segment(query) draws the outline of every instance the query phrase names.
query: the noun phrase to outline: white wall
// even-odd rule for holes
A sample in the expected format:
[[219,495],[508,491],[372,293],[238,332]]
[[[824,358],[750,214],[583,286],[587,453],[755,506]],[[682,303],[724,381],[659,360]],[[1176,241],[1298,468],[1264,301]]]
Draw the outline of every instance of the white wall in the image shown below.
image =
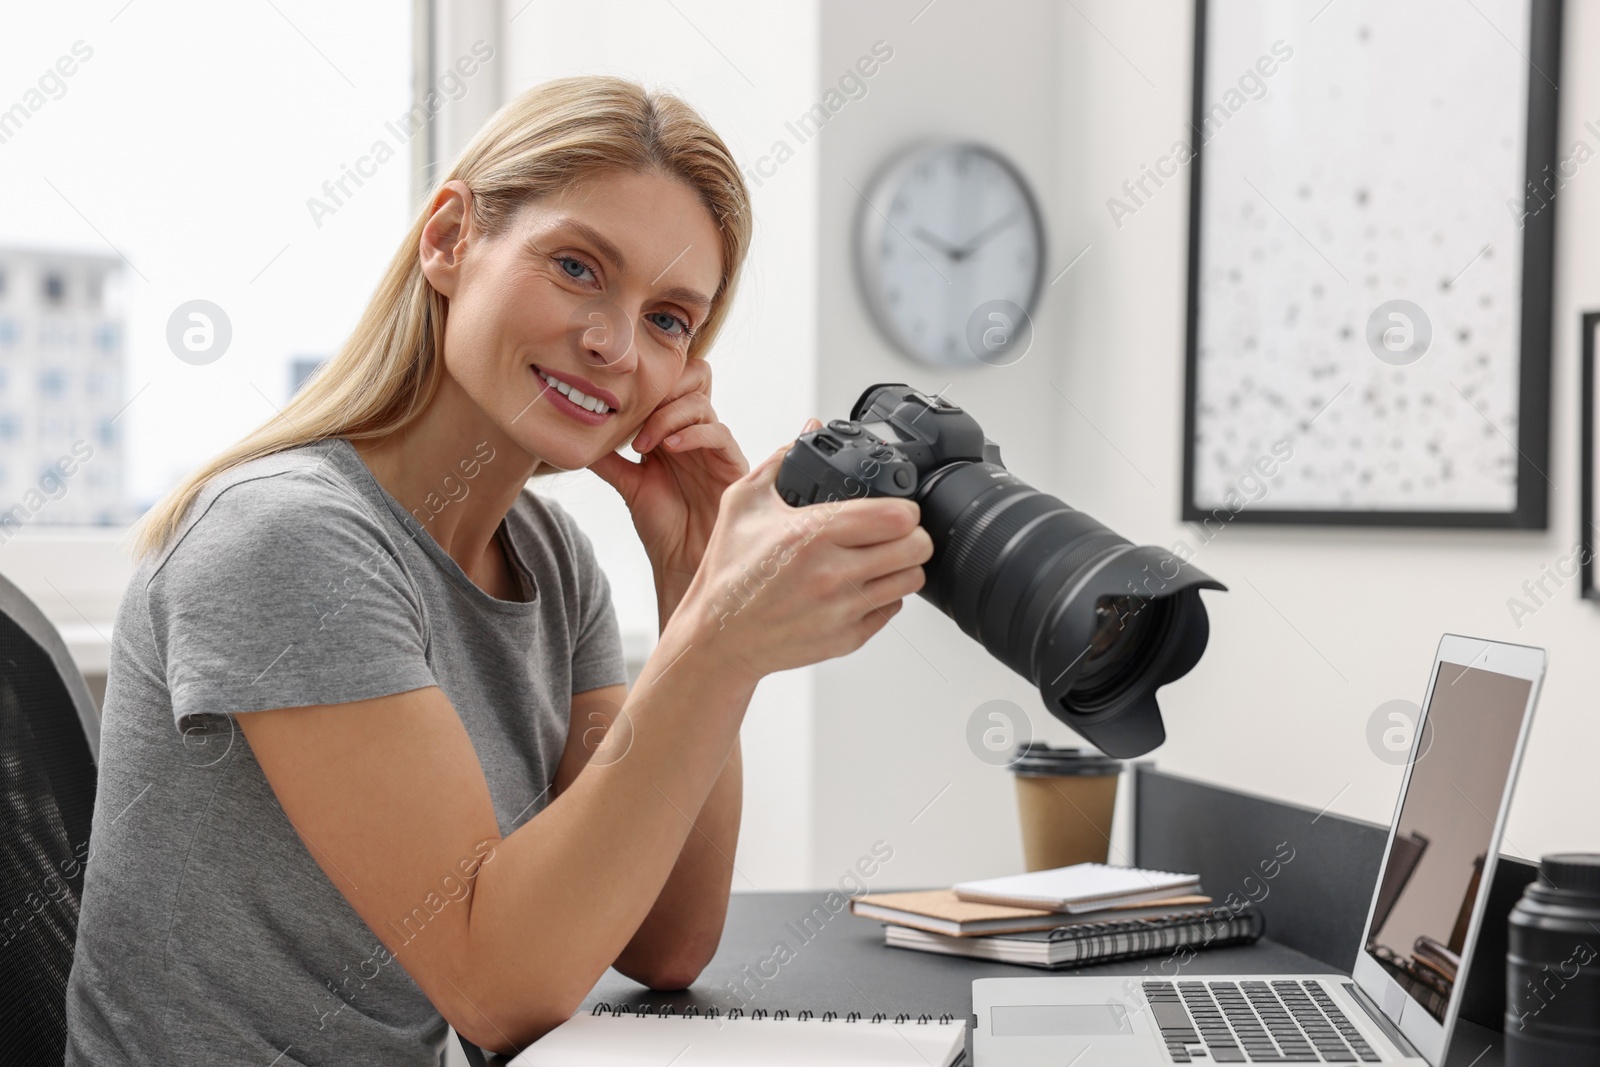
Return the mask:
[[[1535,855],[1560,848],[1600,848],[1591,783],[1600,734],[1591,699],[1600,678],[1600,613],[1577,597],[1575,580],[1518,629],[1505,602],[1571,548],[1577,533],[1578,315],[1600,303],[1600,258],[1587,239],[1600,221],[1600,176],[1584,170],[1559,199],[1550,480],[1553,484],[1549,532],[1388,531],[1230,526],[1195,558],[1200,567],[1231,586],[1227,594],[1205,594],[1213,623],[1210,651],[1193,674],[1166,692],[1169,741],[1156,757],[1169,770],[1379,822],[1389,821],[1401,771],[1375,758],[1364,739],[1368,717],[1381,703],[1398,697],[1420,702],[1437,640],[1446,631],[1548,647],[1551,663],[1509,826],[1506,852]],[[1192,48],[1190,4],[1172,1],[1089,0],[1062,18],[1057,46],[1068,83],[1058,136],[1070,201],[1055,222],[1094,248],[1065,281],[1062,359],[1070,394],[1129,458],[1125,462],[1075,413],[1061,415],[1062,493],[1127,536],[1167,545],[1195,533],[1177,521],[1181,481],[1187,186],[1172,181],[1118,231],[1104,201],[1185,133],[1189,113]],[[1563,156],[1581,135],[1583,121],[1600,117],[1600,79],[1588,57],[1600,41],[1600,9],[1569,3],[1561,78]],[[1311,25],[1312,3],[1301,36],[1354,32],[1353,12],[1334,4]]]
[[[1192,6],[1182,0],[1093,0],[1070,7],[1037,2],[854,5],[823,0],[820,78],[824,84],[879,36],[897,49],[865,100],[829,125],[822,139],[818,401],[825,414],[842,413],[866,383],[897,379],[945,385],[892,354],[866,318],[848,266],[855,191],[894,150],[921,135],[978,136],[1013,156],[1041,194],[1050,251],[1049,279],[1088,246],[1085,257],[1045,293],[1034,348],[1021,364],[954,375],[949,395],[975,412],[1004,412],[991,428],[1014,470],[1135,540],[1164,545],[1201,540],[1180,521],[1188,193],[1179,179],[1117,230],[1104,201],[1187,131],[1192,65]],[[1213,623],[1211,647],[1196,671],[1163,694],[1170,740],[1153,757],[1167,770],[1381,823],[1389,821],[1401,774],[1367,747],[1367,719],[1388,699],[1420,700],[1439,635],[1447,631],[1547,646],[1552,661],[1504,848],[1531,857],[1560,848],[1600,848],[1600,834],[1583,769],[1600,748],[1600,728],[1585,699],[1600,678],[1592,648],[1600,632],[1595,606],[1578,600],[1574,581],[1519,629],[1505,603],[1576,540],[1578,316],[1600,285],[1600,260],[1582,239],[1600,215],[1600,178],[1584,172],[1560,203],[1555,330],[1551,530],[1543,533],[1230,527],[1195,558],[1232,591],[1205,595]],[[1022,704],[1046,739],[1070,739],[1024,685],[924,603],[916,601],[862,654],[818,668],[815,719],[815,884],[828,884],[877,836],[897,846],[884,877],[897,884],[930,884],[1021,867],[1009,777],[973,759],[962,738],[967,714],[982,701],[1002,697]],[[1600,78],[1577,60],[1600,39],[1600,11],[1569,4],[1562,91],[1562,155],[1600,112]],[[1355,32],[1354,18],[1335,7],[1310,24],[1319,4],[1305,7],[1305,35]]]
[[[914,365],[891,349],[867,316],[853,269],[852,233],[864,192],[881,165],[918,140],[935,137],[979,140],[999,149],[1014,161],[1039,195],[1048,241],[1046,279],[1054,277],[1082,245],[1062,221],[1072,206],[1056,147],[1064,108],[1075,104],[1060,91],[1056,4],[1043,0],[1002,0],[983,4],[915,1],[873,4],[823,0],[819,82],[828,87],[880,38],[895,50],[861,99],[846,106],[821,133],[818,400],[821,418],[844,417],[864,387],[899,380],[946,396],[982,418],[1010,467],[1039,488],[1058,484],[1060,400],[1050,383],[1062,383],[1060,286],[1047,289],[1030,353],[1012,366],[948,371]],[[834,882],[878,838],[896,849],[880,884],[910,886],[1020,870],[1021,850],[1010,775],[976,758],[966,744],[966,721],[979,704],[1000,697],[1026,708],[1042,735],[1058,741],[1070,735],[1040,711],[1038,694],[924,601],[916,597],[863,651],[818,667],[814,718],[815,824],[812,876],[819,886]]]

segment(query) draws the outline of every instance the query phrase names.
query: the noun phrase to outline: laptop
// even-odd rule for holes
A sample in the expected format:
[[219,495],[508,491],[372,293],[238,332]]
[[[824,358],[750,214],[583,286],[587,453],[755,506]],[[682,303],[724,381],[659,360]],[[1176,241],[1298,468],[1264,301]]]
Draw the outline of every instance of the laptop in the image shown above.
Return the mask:
[[1544,650],[1446,634],[1439,644],[1378,877],[1375,881],[1353,975],[1205,975],[1203,952],[1173,978],[1069,976],[979,979],[973,982],[972,1050],[981,1067],[1112,1067],[1182,1063],[1375,1063],[1441,1067],[1458,1013],[1488,896],[1505,820],[1545,665]]

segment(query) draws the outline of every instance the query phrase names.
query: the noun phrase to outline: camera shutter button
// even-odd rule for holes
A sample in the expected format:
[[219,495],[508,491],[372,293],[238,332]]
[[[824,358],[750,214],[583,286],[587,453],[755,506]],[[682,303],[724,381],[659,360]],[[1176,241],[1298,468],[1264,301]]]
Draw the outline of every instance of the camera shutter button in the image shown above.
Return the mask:
[[843,436],[851,437],[858,436],[861,432],[860,427],[853,423],[842,420],[832,420],[827,424],[829,429]]

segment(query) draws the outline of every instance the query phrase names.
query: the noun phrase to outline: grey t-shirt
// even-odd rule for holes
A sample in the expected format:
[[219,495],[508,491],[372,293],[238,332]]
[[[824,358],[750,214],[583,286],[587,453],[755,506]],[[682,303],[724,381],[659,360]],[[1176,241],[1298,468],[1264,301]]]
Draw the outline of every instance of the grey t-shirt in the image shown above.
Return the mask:
[[[115,623],[102,729],[99,774],[76,951],[67,991],[68,1065],[157,1064],[374,1064],[437,1067],[446,1031],[441,1016],[318,866],[279,805],[232,713],[347,702],[437,685],[458,710],[486,776],[502,836],[542,811],[567,737],[571,694],[627,681],[610,591],[587,538],[559,506],[524,490],[501,527],[527,602],[501,601],[482,591],[375,479],[349,441],[332,439],[252,461],[211,480],[169,546],[139,565]],[[420,511],[423,520],[456,503],[495,457],[485,444]],[[433,900],[453,907],[449,880]]]

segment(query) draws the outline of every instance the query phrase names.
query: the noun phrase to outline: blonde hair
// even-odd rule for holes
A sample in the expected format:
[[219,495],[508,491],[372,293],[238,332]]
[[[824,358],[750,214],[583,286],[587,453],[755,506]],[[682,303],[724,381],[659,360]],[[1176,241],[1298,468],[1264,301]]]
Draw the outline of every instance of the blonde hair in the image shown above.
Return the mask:
[[[689,184],[710,211],[722,235],[723,274],[709,312],[689,344],[689,359],[704,355],[725,321],[751,238],[748,189],[726,145],[694,109],[668,92],[648,92],[638,83],[610,76],[577,76],[550,81],[530,89],[502,107],[477,134],[439,183],[460,179],[473,191],[473,223],[488,237],[502,232],[527,202],[562,192],[567,186],[606,171],[659,172]],[[351,336],[333,358],[311,378],[278,415],[196,470],[145,515],[134,534],[134,551],[139,557],[158,550],[176,533],[190,507],[209,479],[247,461],[326,438],[371,439],[401,429],[423,412],[434,395],[443,371],[442,348],[448,301],[428,283],[421,269],[419,242],[433,203],[431,195],[399,246]]]

